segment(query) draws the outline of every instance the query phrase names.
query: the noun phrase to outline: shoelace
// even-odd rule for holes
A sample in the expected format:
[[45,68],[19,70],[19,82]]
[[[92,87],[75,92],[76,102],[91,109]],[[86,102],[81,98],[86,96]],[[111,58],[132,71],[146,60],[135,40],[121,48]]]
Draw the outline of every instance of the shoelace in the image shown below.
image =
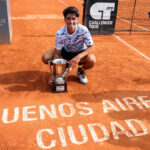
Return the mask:
[[78,69],[78,71],[83,78],[85,78],[85,72],[80,70],[80,72]]

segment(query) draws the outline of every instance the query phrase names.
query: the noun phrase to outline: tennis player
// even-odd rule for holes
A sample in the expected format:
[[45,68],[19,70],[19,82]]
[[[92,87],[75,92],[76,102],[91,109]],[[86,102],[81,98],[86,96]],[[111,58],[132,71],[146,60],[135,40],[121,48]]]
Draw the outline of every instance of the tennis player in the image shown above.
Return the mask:
[[[70,68],[77,68],[77,70],[76,75],[79,77],[80,83],[84,84],[88,83],[88,80],[86,76],[85,71],[92,68],[94,65],[96,61],[95,55],[94,54],[94,50],[93,41],[89,31],[86,26],[84,26],[78,23],[79,12],[77,8],[75,7],[68,7],[63,11],[64,19],[66,25],[56,32],[55,43],[55,48],[51,50],[49,50],[43,54],[42,59],[45,64],[47,64],[49,60],[52,60],[56,58],[62,58],[68,60]],[[49,80],[49,84],[51,84],[52,83],[52,79],[50,78]]]

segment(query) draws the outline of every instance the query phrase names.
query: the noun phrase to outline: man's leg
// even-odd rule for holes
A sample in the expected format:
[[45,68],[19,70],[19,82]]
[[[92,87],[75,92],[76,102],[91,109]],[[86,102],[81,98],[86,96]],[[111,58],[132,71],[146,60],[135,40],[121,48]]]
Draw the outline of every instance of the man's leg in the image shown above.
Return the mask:
[[84,64],[83,65],[82,67],[85,71],[86,70],[93,68],[94,65],[96,61],[96,58],[94,54],[90,54],[82,58],[80,62]]
[[48,64],[49,59],[50,60],[53,60],[54,56],[54,49],[46,51],[43,55],[42,58],[43,63]]
[[93,68],[94,65],[96,61],[96,58],[94,54],[90,54],[86,56],[81,59],[80,62],[81,64],[82,62],[83,66],[78,68],[77,73],[76,73],[80,80],[80,83],[84,84],[88,83],[88,78],[87,80],[86,75],[84,71],[85,70],[87,70]]
[[[54,49],[46,51],[43,55],[42,58],[43,63],[48,64],[49,59],[50,60],[53,60],[54,56],[54,50],[56,49]],[[51,76],[49,79],[48,83],[51,87],[53,81],[53,77]]]

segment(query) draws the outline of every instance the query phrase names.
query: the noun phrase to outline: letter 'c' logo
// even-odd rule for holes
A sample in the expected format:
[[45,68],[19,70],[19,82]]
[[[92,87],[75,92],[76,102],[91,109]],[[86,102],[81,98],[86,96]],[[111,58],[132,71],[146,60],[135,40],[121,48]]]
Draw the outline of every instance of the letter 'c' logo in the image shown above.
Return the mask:
[[90,14],[93,19],[98,20],[110,20],[111,16],[111,11],[114,11],[115,5],[115,3],[104,3],[96,2],[98,3],[94,3],[91,7],[90,10]]

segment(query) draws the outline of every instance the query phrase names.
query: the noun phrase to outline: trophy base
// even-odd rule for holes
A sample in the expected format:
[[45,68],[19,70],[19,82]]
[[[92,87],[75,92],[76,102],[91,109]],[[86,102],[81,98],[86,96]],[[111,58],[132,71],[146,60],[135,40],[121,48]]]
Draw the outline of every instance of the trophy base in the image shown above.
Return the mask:
[[55,82],[53,83],[52,84],[52,92],[55,93],[60,93],[67,92],[67,83],[61,84],[56,84]]

